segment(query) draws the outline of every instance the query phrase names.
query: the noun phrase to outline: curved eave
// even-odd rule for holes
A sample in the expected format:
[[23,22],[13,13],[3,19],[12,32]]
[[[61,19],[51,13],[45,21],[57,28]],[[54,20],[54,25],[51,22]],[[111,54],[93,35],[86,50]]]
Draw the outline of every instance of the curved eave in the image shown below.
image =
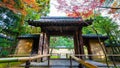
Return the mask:
[[107,40],[108,38],[108,36],[104,36],[100,35],[96,36],[98,35],[82,35],[84,39],[96,39],[100,38],[102,40]]
[[92,19],[84,21],[80,18],[68,18],[70,17],[66,18],[68,17],[63,18],[59,18],[58,16],[58,18],[52,17],[47,18],[46,16],[46,18],[42,18],[39,20],[29,20],[27,21],[29,24],[30,25],[38,27],[45,26],[87,26],[92,24],[93,20]]
[[22,35],[17,37],[17,39],[35,39],[40,37],[39,34],[25,34],[27,35]]

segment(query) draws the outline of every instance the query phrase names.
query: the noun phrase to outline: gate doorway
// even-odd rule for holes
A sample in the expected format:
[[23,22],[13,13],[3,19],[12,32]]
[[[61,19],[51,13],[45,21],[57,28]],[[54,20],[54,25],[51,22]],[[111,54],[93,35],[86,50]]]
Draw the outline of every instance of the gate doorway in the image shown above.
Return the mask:
[[50,37],[50,47],[49,52],[51,55],[51,59],[68,59],[70,54],[72,54],[70,55],[74,54],[74,44],[73,37],[71,36],[67,37],[69,36],[54,36]]

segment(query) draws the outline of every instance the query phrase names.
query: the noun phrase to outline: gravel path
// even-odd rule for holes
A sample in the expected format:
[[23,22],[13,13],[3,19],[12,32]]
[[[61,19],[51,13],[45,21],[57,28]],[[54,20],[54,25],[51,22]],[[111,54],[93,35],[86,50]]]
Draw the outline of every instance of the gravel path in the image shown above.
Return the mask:
[[[47,63],[48,65],[48,61],[40,62],[41,63],[35,62],[31,62],[31,67],[35,67],[44,68],[70,68],[70,60],[50,60],[50,67],[46,67],[48,66]],[[77,62],[73,61],[72,62],[73,67],[71,68],[78,68],[78,64],[79,65]],[[24,65],[25,64],[21,65],[24,66]]]
[[[50,60],[50,67],[48,67],[47,63],[48,65],[48,61],[40,62],[41,63],[35,62],[31,62],[31,67],[29,68],[78,68],[78,66],[79,64],[75,61],[73,59],[72,64],[74,66],[70,67],[70,60]],[[97,62],[90,60],[88,60],[86,61],[94,65],[98,66],[98,68],[107,68],[107,65],[102,63]],[[21,66],[25,66],[23,65],[25,64],[21,65]],[[115,68],[113,67],[112,67],[110,68]]]

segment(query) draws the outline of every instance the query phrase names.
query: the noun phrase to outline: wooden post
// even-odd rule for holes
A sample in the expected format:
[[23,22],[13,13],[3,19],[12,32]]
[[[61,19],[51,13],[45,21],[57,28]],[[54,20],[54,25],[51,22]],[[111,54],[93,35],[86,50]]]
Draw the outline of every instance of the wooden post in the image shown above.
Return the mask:
[[66,59],[68,59],[68,54],[66,52]]
[[[44,41],[43,43],[44,39],[44,36],[43,38],[44,34],[42,32],[40,35],[39,43],[38,54],[41,55],[43,54],[42,50],[43,52],[43,45]],[[41,59],[40,59],[36,61],[38,61],[39,62],[43,60]]]
[[[50,41],[48,34],[46,33],[44,33],[44,37],[43,50],[43,54],[49,54],[49,39]],[[47,57],[44,57],[43,60],[44,61],[48,59]]]
[[72,68],[72,57],[70,55],[70,68]]
[[[79,54],[84,54],[84,50],[83,46],[84,46],[83,42],[82,33],[82,26],[79,30],[78,35],[79,42],[79,46],[77,46],[81,49],[78,50],[80,50]],[[81,64],[79,64],[79,68],[83,68],[83,65]],[[83,56],[80,56],[81,59],[83,59]]]
[[[82,33],[82,28],[83,27],[79,28],[78,37],[79,44],[78,48],[79,46],[79,52],[80,50],[79,54],[84,54],[84,50],[83,46],[84,46],[83,42]],[[83,56],[80,56],[81,59],[83,59]]]
[[75,31],[74,38],[74,48],[75,54],[79,54],[78,49],[77,37],[76,32]]
[[29,68],[30,66],[30,61],[29,60],[27,61],[26,62],[25,68]]
[[49,51],[50,45],[50,37],[48,33],[47,35],[48,41],[47,39],[48,47],[48,54],[51,52]]
[[[50,38],[49,34],[47,34],[47,38],[48,48],[48,53],[49,55],[49,51],[50,43]],[[48,58],[48,67],[50,67],[50,55]]]
[[[79,55],[83,53],[81,51],[84,49],[81,49],[81,42],[82,42],[84,41],[80,41],[80,37],[79,33],[80,35],[79,30],[77,30],[74,35],[74,44],[75,54],[79,54]],[[79,68],[83,68],[84,67],[80,64],[79,63]],[[80,56],[75,56],[77,57],[82,59],[82,57]]]
[[[46,54],[46,33],[44,33],[43,36],[43,46],[42,51],[42,55],[45,54]],[[44,57],[43,56],[42,61],[46,60],[46,57]]]
[[48,67],[50,67],[50,56],[48,56]]

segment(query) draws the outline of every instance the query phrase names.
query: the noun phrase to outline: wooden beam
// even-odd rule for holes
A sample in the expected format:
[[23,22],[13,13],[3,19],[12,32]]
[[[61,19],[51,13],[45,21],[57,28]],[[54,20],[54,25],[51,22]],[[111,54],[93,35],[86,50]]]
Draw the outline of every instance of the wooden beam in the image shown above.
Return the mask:
[[92,64],[81,59],[71,55],[71,59],[72,58],[79,63],[83,65],[88,68],[98,68],[98,67]]
[[45,54],[47,55],[38,55],[30,57],[18,57],[6,58],[0,58],[0,63],[4,63],[13,62],[21,62],[34,60],[39,58],[46,57],[50,56],[50,54]]
[[61,31],[63,32],[57,31],[47,31],[50,36],[73,36],[75,32],[76,31]]

